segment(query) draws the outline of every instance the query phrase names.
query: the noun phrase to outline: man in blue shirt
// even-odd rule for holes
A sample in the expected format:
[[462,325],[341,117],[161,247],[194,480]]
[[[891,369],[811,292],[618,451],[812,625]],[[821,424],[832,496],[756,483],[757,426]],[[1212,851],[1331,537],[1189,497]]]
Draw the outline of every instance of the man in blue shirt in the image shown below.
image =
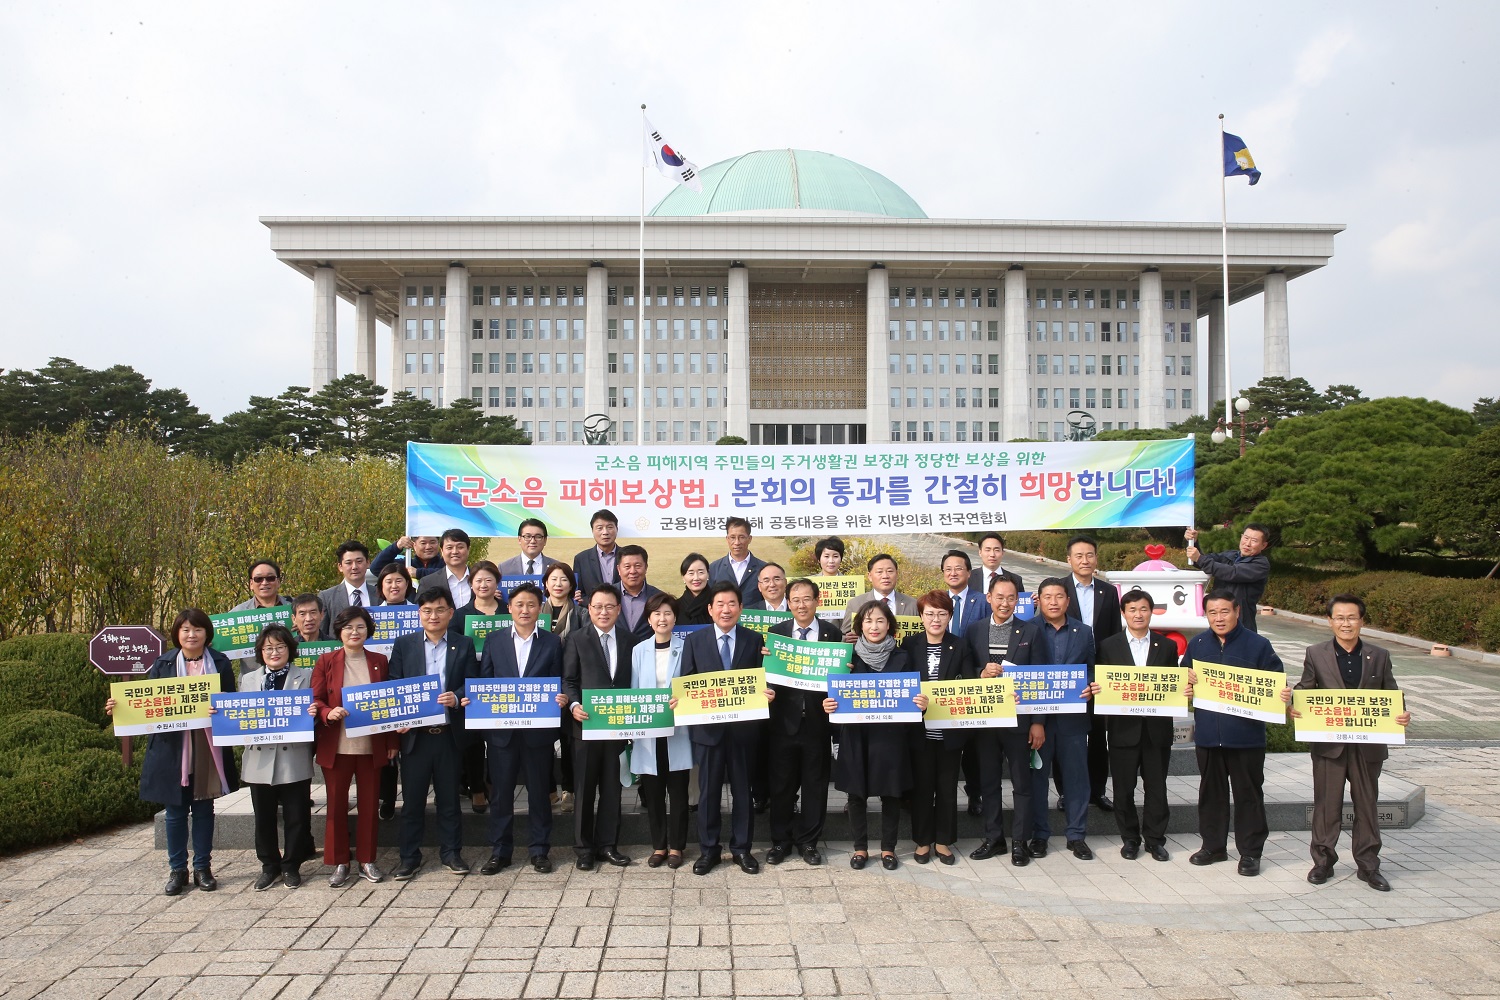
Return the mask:
[[1229,590],[1239,606],[1242,626],[1252,632],[1258,632],[1256,615],[1258,603],[1267,585],[1270,569],[1269,559],[1265,553],[1270,543],[1270,528],[1252,522],[1243,529],[1238,549],[1217,553],[1202,553],[1195,545],[1198,534],[1196,529],[1188,529],[1184,534],[1190,545],[1186,552],[1188,560],[1213,578],[1213,588]]

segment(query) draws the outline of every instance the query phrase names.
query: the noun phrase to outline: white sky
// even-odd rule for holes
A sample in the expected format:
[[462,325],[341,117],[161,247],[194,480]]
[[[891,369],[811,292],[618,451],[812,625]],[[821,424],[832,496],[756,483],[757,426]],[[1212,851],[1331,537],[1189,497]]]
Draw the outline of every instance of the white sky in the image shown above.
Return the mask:
[[[1231,179],[1231,220],[1347,223],[1330,267],[1289,284],[1293,372],[1318,385],[1351,382],[1370,395],[1426,395],[1467,409],[1479,395],[1500,395],[1500,349],[1482,324],[1500,252],[1500,142],[1493,127],[1500,4],[1062,4],[814,2],[582,4],[554,3],[294,4],[7,4],[0,8],[0,263],[9,281],[0,368],[32,368],[59,354],[95,368],[127,362],[217,417],[310,378],[311,282],[273,260],[259,215],[635,214],[639,198],[639,103],[648,102],[653,123],[701,166],[756,148],[822,149],[873,167],[904,187],[931,216],[1023,219],[1218,220],[1218,112],[1247,143],[1265,176],[1257,187]],[[1242,388],[1261,377],[1260,299],[1231,312],[1234,381]],[[340,369],[353,363],[352,307],[340,306]],[[648,197],[654,204],[670,183],[652,174]]]

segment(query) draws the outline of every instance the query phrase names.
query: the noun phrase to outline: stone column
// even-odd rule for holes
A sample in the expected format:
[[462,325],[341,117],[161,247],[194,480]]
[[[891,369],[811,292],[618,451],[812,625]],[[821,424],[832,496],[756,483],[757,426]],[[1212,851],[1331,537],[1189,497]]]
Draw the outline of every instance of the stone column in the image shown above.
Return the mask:
[[310,387],[314,393],[337,378],[337,334],[336,323],[337,285],[335,268],[325,265],[314,268],[313,274],[314,292],[313,345],[312,369]]
[[[1002,430],[1005,441],[1032,437],[1030,422],[1030,368],[1027,341],[1027,283],[1025,271],[1020,265],[1013,265],[1004,275],[1003,338]],[[976,399],[973,405],[982,405]]]
[[356,299],[356,311],[355,373],[364,376],[373,382],[377,381],[376,364],[376,321],[375,298],[371,292],[361,292]]
[[586,277],[585,321],[585,365],[584,398],[586,415],[607,414],[613,419],[615,415],[608,410],[607,389],[608,380],[607,363],[607,292],[608,270],[601,262],[593,262],[589,268]]
[[1274,271],[1265,275],[1263,296],[1264,312],[1263,327],[1264,377],[1291,378],[1287,292],[1287,278],[1284,272]]
[[890,420],[889,391],[890,380],[886,360],[888,349],[889,293],[889,275],[884,265],[876,263],[867,271],[867,332],[866,441],[871,444],[888,441]]
[[1222,295],[1216,295],[1209,301],[1208,322],[1208,355],[1207,392],[1202,412],[1212,419],[1219,408],[1216,404],[1221,403],[1226,397],[1226,310]]
[[726,434],[742,436],[748,441],[750,434],[749,346],[749,329],[748,304],[749,282],[748,270],[741,264],[733,264],[728,273],[727,296],[728,312],[726,326],[728,341],[727,397]]
[[437,347],[444,352],[444,370],[441,380],[444,396],[444,405],[451,406],[459,399],[468,398],[470,341],[470,276],[465,266],[456,262],[449,265],[446,284],[445,338]]
[[1166,424],[1165,398],[1163,293],[1161,275],[1153,266],[1141,273],[1140,280],[1140,342],[1132,347],[1133,352],[1138,349],[1141,360],[1141,371],[1138,383],[1141,395],[1141,409],[1138,414],[1142,428],[1164,428]]

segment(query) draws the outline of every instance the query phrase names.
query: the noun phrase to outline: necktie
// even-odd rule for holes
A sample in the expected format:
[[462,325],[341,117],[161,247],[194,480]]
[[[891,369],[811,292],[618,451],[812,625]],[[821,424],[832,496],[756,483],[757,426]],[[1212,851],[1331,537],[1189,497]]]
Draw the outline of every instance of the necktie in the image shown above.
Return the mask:
[[799,628],[800,635],[799,638],[804,641],[807,641],[810,630],[809,626],[804,628]]
[[727,635],[723,635],[720,641],[720,655],[722,667],[726,671],[730,670],[731,662],[731,656],[730,637]]
[[955,597],[955,607],[950,627],[950,631],[957,632],[962,617],[963,597],[959,595]]
[[362,606],[362,588],[356,588],[351,591],[351,598],[352,606]]
[[607,634],[600,635],[601,650],[607,670],[612,680],[614,679],[615,669],[612,662],[609,638]]
[[528,561],[527,575],[535,575],[535,561],[533,560]]

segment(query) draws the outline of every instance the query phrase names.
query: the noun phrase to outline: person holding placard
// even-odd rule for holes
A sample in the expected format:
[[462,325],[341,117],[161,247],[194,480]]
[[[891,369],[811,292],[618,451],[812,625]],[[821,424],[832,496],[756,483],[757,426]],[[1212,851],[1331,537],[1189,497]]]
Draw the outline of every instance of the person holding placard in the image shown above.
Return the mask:
[[[678,727],[671,736],[635,741],[630,759],[631,771],[640,777],[640,798],[646,809],[653,850],[646,864],[653,869],[665,864],[672,869],[681,867],[687,842],[689,810],[689,780],[692,764],[692,747],[686,728]],[[653,641],[636,643],[632,652],[632,688],[670,688],[672,678],[680,674],[683,640],[673,634],[677,622],[676,601],[667,594],[658,592],[646,602],[645,617],[652,630]]]
[[325,625],[324,639],[338,639],[337,635],[331,631],[331,621],[346,607],[368,607],[378,603],[374,592],[367,582],[369,559],[368,548],[361,542],[351,539],[341,544],[336,551],[336,566],[342,578],[339,584],[319,592],[318,597],[322,608]]
[[711,578],[709,563],[706,557],[696,551],[686,556],[679,565],[684,584],[684,592],[677,598],[678,620],[680,625],[707,625],[712,623],[708,611],[708,588]]
[[[555,729],[519,729],[498,728],[483,731],[488,744],[489,775],[494,791],[489,823],[491,854],[479,871],[485,876],[497,874],[512,863],[515,785],[523,778],[528,795],[529,859],[534,870],[543,874],[553,871],[550,857],[552,818],[550,795],[552,788],[552,748],[558,734]],[[543,600],[540,588],[528,583],[513,588],[510,597],[511,626],[489,634],[474,676],[486,678],[562,678],[562,642],[555,635],[537,626]],[[474,569],[477,591],[482,567],[489,564],[482,563]]]
[[232,611],[250,610],[292,604],[290,600],[280,595],[279,590],[282,575],[279,566],[271,560],[263,559],[252,563],[247,573],[252,597],[230,609]]
[[[913,723],[869,723],[845,726],[840,739],[840,753],[834,769],[834,787],[846,793],[853,848],[850,864],[855,871],[864,869],[868,856],[868,798],[872,795],[880,797],[882,810],[880,843],[883,869],[895,870],[899,864],[896,853],[902,798],[913,786],[910,735]],[[885,602],[871,601],[856,614],[852,624],[858,635],[851,661],[851,673],[905,673],[914,670],[908,651],[895,642],[896,616]],[[823,702],[825,713],[834,714],[838,703],[830,697]],[[919,707],[925,708],[925,698],[920,697]]]
[[[280,877],[289,889],[301,885],[300,865],[308,858],[302,853],[310,840],[313,743],[296,742],[245,746],[242,759],[242,780],[249,785],[255,821],[255,850],[263,871],[254,884],[255,891],[265,891]],[[241,691],[286,691],[311,689],[312,671],[290,665],[297,654],[297,642],[289,629],[277,623],[267,626],[256,639],[255,654],[256,668],[245,672],[240,679]],[[277,821],[278,808],[283,820],[285,850],[278,850]],[[308,708],[316,716],[316,704]]]
[[[408,571],[408,576],[420,580],[443,568],[440,539],[436,536],[418,536],[414,538],[405,535],[387,546],[370,561],[370,572],[380,577],[387,566],[394,564],[403,565]],[[410,549],[410,558],[405,554]]]
[[[471,596],[469,602],[456,610],[449,627],[450,632],[460,637],[465,635],[464,622],[471,617],[498,615],[507,613],[507,603],[499,596],[500,570],[492,561],[484,560],[474,564],[470,571]],[[474,812],[483,814],[489,809],[486,757],[486,740],[482,738],[469,738],[461,747],[460,792],[469,798]]]
[[442,569],[421,578],[418,593],[439,587],[448,591],[455,609],[467,605],[472,598],[471,572],[468,563],[471,547],[471,539],[467,532],[458,528],[450,528],[441,534],[441,554],[444,565]]
[[[237,789],[238,777],[233,754],[215,747],[209,729],[200,728],[151,734],[142,767],[140,799],[164,803],[169,875],[164,894],[176,897],[188,886],[188,848],[190,816],[193,854],[192,884],[205,891],[215,891],[219,885],[210,868],[215,820],[213,800]],[[221,693],[237,691],[234,671],[228,657],[208,647],[213,638],[213,624],[202,609],[188,608],[178,613],[170,631],[176,650],[158,658],[144,677],[150,680],[204,675],[210,671],[218,673]],[[112,697],[105,702],[105,713],[112,716],[117,703]]]
[[[796,849],[808,865],[821,865],[824,860],[817,846],[823,835],[826,819],[831,760],[830,724],[818,692],[788,687],[782,689],[770,707],[769,771],[771,847],[766,856],[767,864],[778,865]],[[798,579],[789,584],[787,601],[793,617],[770,627],[770,633],[806,641],[833,643],[842,642],[842,632],[833,624],[816,616],[821,594],[814,580]],[[800,792],[801,812],[793,811]]]
[[853,620],[860,609],[872,602],[884,604],[895,616],[915,616],[917,612],[915,597],[896,591],[899,571],[898,565],[893,555],[882,553],[874,556],[867,562],[867,577],[872,589],[855,597],[848,603],[843,621],[843,631],[847,641],[854,641],[858,630]]
[[[1096,574],[1098,559],[1096,541],[1088,535],[1077,535],[1068,541],[1067,560],[1072,571],[1064,581],[1068,596],[1068,614],[1092,629],[1095,642],[1119,633],[1122,629],[1118,590]],[[1106,720],[1097,716],[1091,703],[1088,710],[1090,725],[1087,737],[1087,760],[1090,802],[1106,812],[1113,811],[1113,803],[1106,794],[1110,771]],[[1058,787],[1060,796],[1063,788],[1059,783]]]
[[414,589],[409,572],[402,563],[390,563],[380,571],[376,586],[380,605],[389,606],[410,604],[414,595]]
[[373,621],[364,607],[349,607],[340,612],[331,626],[343,647],[320,656],[313,670],[314,705],[320,725],[315,734],[315,757],[324,775],[326,795],[325,863],[335,868],[329,879],[330,888],[342,888],[351,878],[348,823],[350,783],[355,783],[357,795],[356,845],[354,854],[359,866],[359,876],[374,884],[384,880],[384,875],[376,865],[377,835],[376,803],[381,766],[396,756],[397,747],[390,733],[351,737],[344,732],[344,721],[349,713],[343,705],[342,689],[389,680],[388,659],[382,654],[365,650],[364,644],[373,630]]
[[[957,729],[939,729],[913,726],[909,743],[912,761],[913,786],[910,798],[915,862],[926,865],[935,851],[941,864],[952,866],[957,861],[951,847],[957,841],[957,791],[962,751],[970,733]],[[977,677],[978,672],[969,646],[950,630],[954,604],[946,592],[934,590],[918,598],[918,611],[925,632],[908,637],[902,645],[911,664],[926,681],[947,681]],[[959,565],[951,552],[943,564]],[[962,567],[964,584],[969,576],[966,558]],[[921,707],[926,710],[925,695]]]
[[[1345,784],[1355,811],[1351,842],[1359,879],[1378,891],[1390,891],[1390,884],[1380,871],[1379,855],[1382,845],[1378,819],[1379,778],[1389,751],[1385,743],[1348,744],[1310,743],[1314,793],[1310,846],[1313,865],[1306,879],[1317,886],[1328,881],[1338,860],[1337,846],[1341,828]],[[1303,675],[1294,687],[1299,690],[1355,688],[1397,690],[1388,650],[1361,640],[1366,610],[1364,601],[1355,594],[1338,594],[1330,600],[1327,612],[1335,638],[1306,648]],[[1410,711],[1396,715],[1396,723],[1404,728],[1410,723]],[[1282,701],[1292,703],[1292,687],[1281,690]],[[1295,708],[1290,714],[1301,717]]]
[[[1228,860],[1227,843],[1233,796],[1233,823],[1240,876],[1253,877],[1259,875],[1262,850],[1269,833],[1263,795],[1266,722],[1212,710],[1206,704],[1196,702],[1194,736],[1200,776],[1198,815],[1202,847],[1189,858],[1193,865],[1204,866]],[[1284,675],[1284,666],[1269,641],[1243,626],[1237,598],[1230,590],[1213,590],[1203,601],[1210,629],[1191,638],[1181,665],[1189,668],[1189,683],[1196,684],[1195,663],[1221,664]]]
[[[1092,720],[1087,713],[1066,713],[1046,716],[1046,740],[1041,750],[1041,768],[1032,770],[1032,832],[1026,848],[1033,858],[1046,857],[1051,826],[1046,794],[1054,764],[1059,773],[1066,810],[1065,842],[1077,860],[1093,860],[1094,855],[1086,840],[1090,782],[1087,744]],[[1041,633],[1047,652],[1045,663],[1054,664],[1085,664],[1091,676],[1095,661],[1095,640],[1091,627],[1068,615],[1069,595],[1063,580],[1049,577],[1038,586],[1036,596]],[[1086,688],[1082,697],[1089,698],[1092,692]]]
[[[1170,859],[1165,840],[1170,815],[1165,784],[1174,736],[1172,718],[1165,716],[1151,717],[1116,715],[1099,717],[1107,720],[1112,784],[1115,792],[1115,820],[1122,839],[1121,856],[1129,861],[1138,858],[1143,841],[1148,854],[1159,863]],[[1178,667],[1176,643],[1150,631],[1155,600],[1144,590],[1133,589],[1120,598],[1126,630],[1098,641],[1098,663],[1109,665],[1133,665],[1139,667]],[[1143,783],[1143,813],[1138,816],[1133,797],[1138,773]]]

